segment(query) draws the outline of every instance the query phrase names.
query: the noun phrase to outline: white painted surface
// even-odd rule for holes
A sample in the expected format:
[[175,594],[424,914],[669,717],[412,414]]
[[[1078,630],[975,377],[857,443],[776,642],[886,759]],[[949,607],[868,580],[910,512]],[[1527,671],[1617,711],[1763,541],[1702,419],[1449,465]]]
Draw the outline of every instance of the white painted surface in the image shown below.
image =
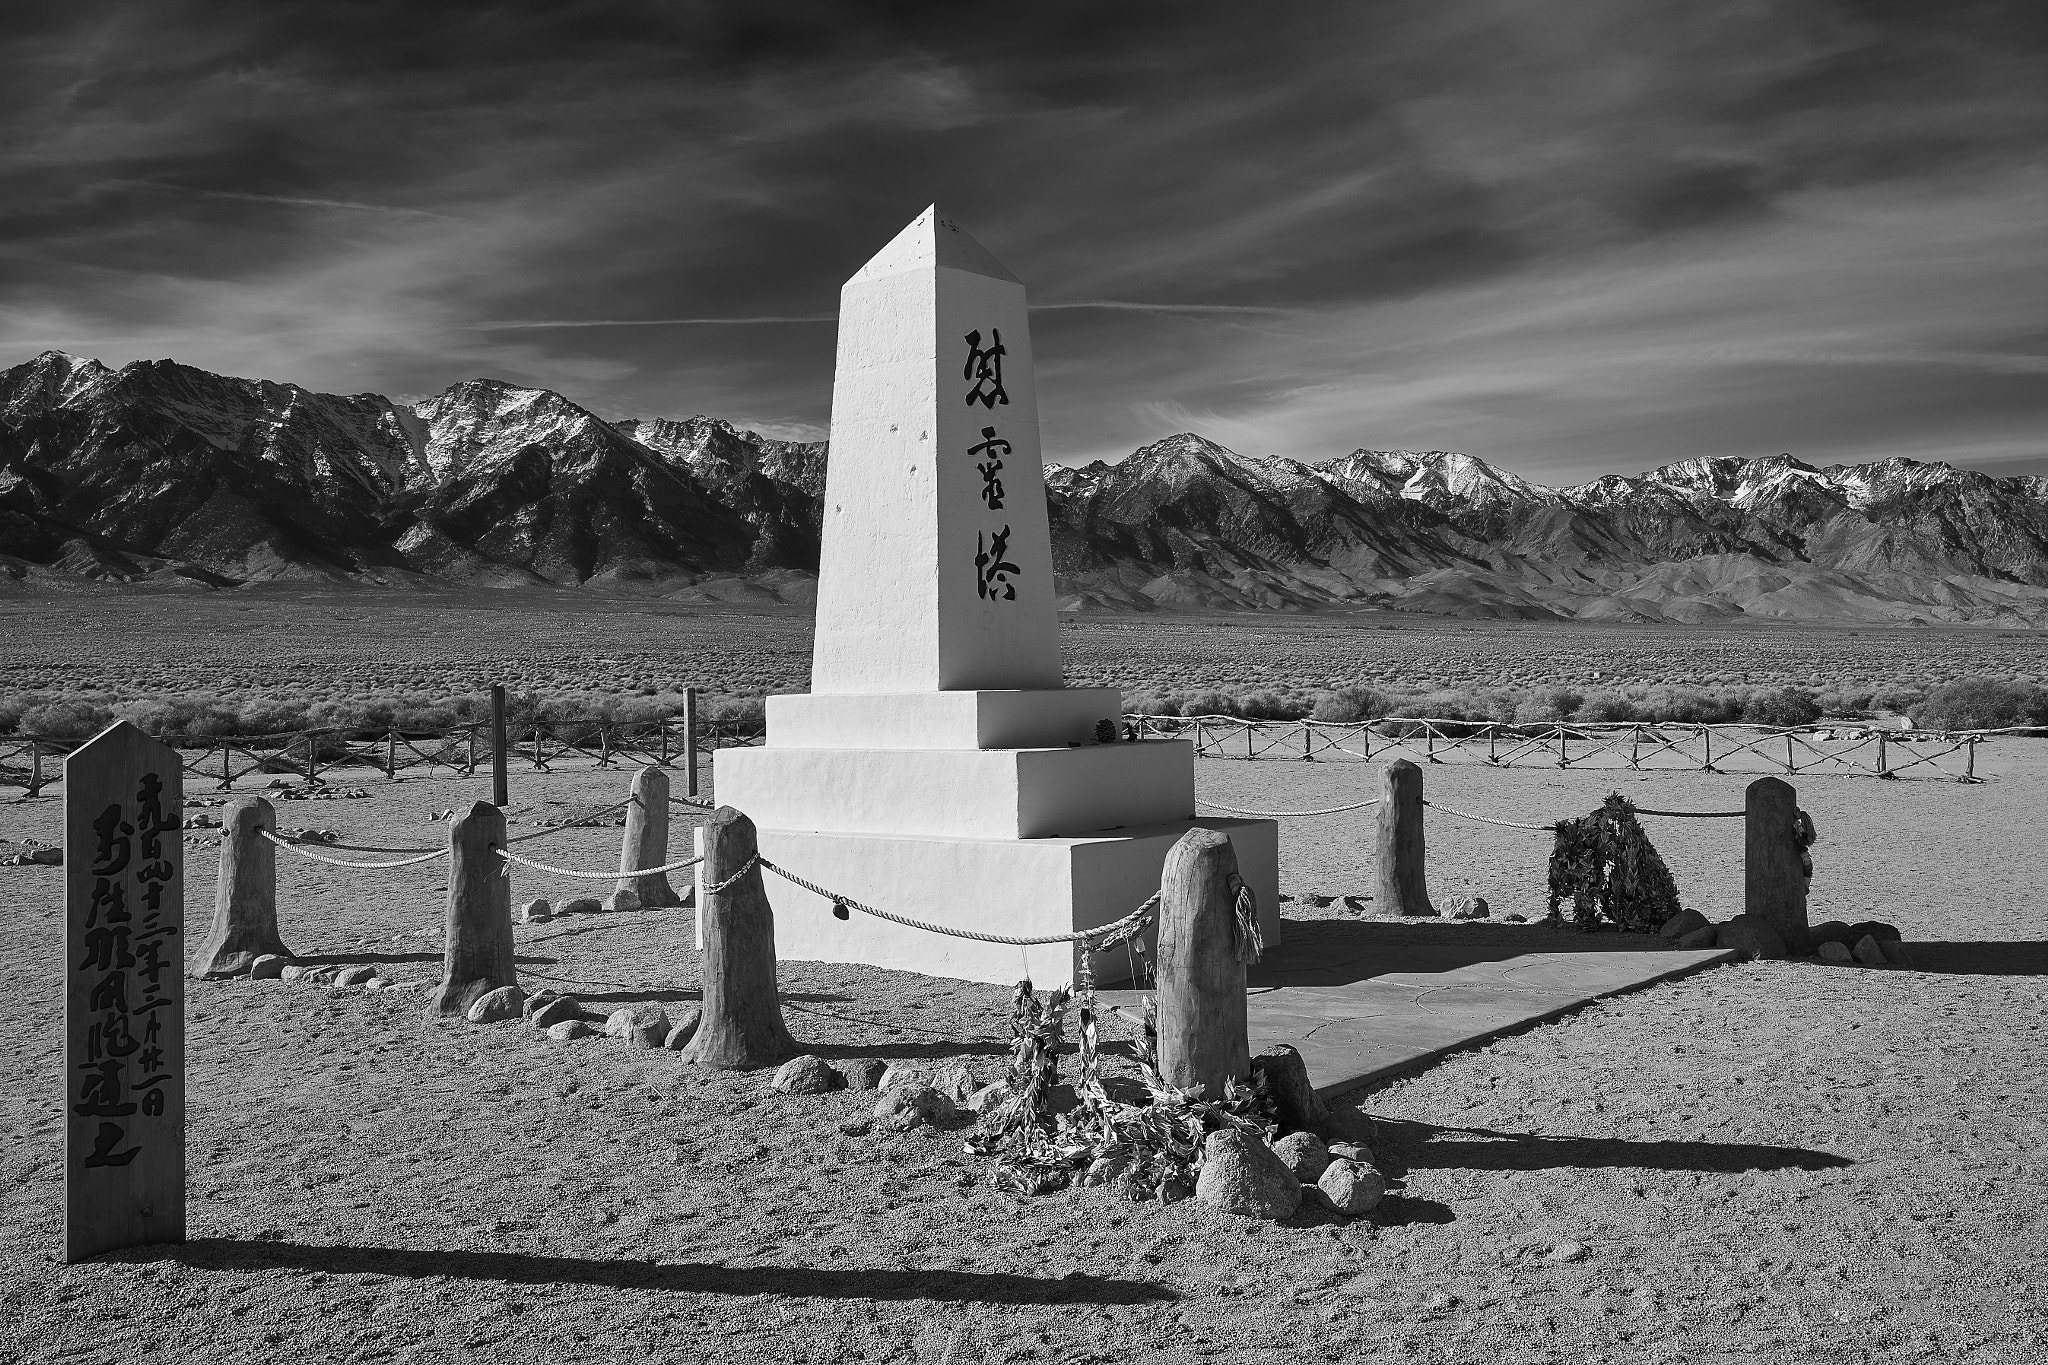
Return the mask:
[[767,698],[768,745],[789,748],[972,749],[1037,748],[1093,741],[1096,724],[1105,718],[1116,724],[1122,704],[1119,690],[1103,688],[864,694],[798,694]]
[[[1278,946],[1277,823],[1270,821],[1201,819],[1128,830],[1111,836],[1007,841],[865,836],[760,828],[757,835],[763,857],[853,900],[931,923],[1021,938],[1067,933],[1116,921],[1137,908],[1157,890],[1164,860],[1174,841],[1191,828],[1219,829],[1230,835],[1244,877],[1257,899],[1262,931],[1269,945]],[[1072,982],[1078,950],[1071,945],[1003,946],[907,928],[852,911],[844,922],[831,915],[831,903],[767,871],[763,879],[773,908],[778,956],[785,960],[855,962],[966,980],[1009,984],[1026,975],[1044,989]],[[1126,979],[1130,955],[1118,948],[1093,960],[1098,984]],[[1148,953],[1156,946],[1156,930],[1144,935]],[[700,867],[698,905],[703,904]]]
[[[812,676],[814,694],[1058,688],[1062,679],[1030,338],[1023,286],[983,248],[934,206],[915,219],[842,288]],[[985,348],[1001,333],[1004,403],[967,402],[977,383],[963,376],[972,332]],[[979,594],[976,555],[1007,528],[1007,560],[1018,567],[994,601]],[[1002,507],[987,507],[977,454],[986,426],[1009,445],[1001,457]]]
[[1117,826],[1134,826],[1192,817],[1194,810],[1192,747],[1186,740],[1154,740],[1078,748],[983,750],[729,748],[714,754],[714,780],[720,801],[746,813],[758,827],[988,839],[1026,839],[1091,833]]

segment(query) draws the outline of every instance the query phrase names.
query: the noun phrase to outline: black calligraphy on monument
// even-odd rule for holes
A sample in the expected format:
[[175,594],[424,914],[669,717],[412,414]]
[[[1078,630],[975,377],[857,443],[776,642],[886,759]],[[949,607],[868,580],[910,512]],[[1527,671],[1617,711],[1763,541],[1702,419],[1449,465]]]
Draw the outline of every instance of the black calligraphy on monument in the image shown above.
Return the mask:
[[1002,510],[1004,491],[1000,473],[1004,466],[1002,457],[1011,453],[1011,443],[998,436],[993,426],[985,426],[979,430],[984,441],[969,448],[968,455],[985,457],[975,466],[983,480],[981,496],[986,507],[991,510]]
[[1009,405],[1009,399],[1003,385],[1002,359],[1006,352],[1002,345],[999,329],[990,328],[990,346],[982,348],[980,330],[973,330],[964,336],[970,352],[963,368],[963,378],[973,384],[963,401],[969,406],[978,401],[991,410],[998,404]]
[[1014,600],[1016,596],[1015,586],[1009,579],[1021,572],[1018,566],[1005,558],[1011,528],[1007,524],[998,532],[977,534],[978,553],[975,560],[978,576],[978,593],[982,598],[990,600]]

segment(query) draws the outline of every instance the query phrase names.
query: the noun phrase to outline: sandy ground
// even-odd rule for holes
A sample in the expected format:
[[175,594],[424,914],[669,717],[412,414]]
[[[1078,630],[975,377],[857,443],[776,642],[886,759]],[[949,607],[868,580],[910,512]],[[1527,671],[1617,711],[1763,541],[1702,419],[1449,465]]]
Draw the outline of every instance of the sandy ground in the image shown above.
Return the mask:
[[[957,1133],[849,1137],[837,1129],[873,1097],[776,1095],[763,1075],[703,1073],[605,1039],[555,1045],[518,1026],[423,1026],[419,994],[345,992],[280,982],[190,984],[190,1244],[59,1265],[60,870],[0,868],[0,1029],[12,1040],[0,1086],[0,1360],[789,1360],[2037,1361],[2047,1357],[2048,900],[2041,861],[2048,745],[1986,752],[1984,786],[1814,778],[1799,787],[1820,828],[1814,918],[1889,918],[1917,942],[1922,971],[1877,971],[1783,962],[1724,968],[1615,999],[1360,1096],[1397,1192],[1364,1221],[1306,1213],[1284,1226],[1243,1221],[1195,1204],[1126,1205],[1097,1190],[1024,1200],[981,1188]],[[958,1059],[993,1077],[1000,1066],[1004,990],[860,968],[783,964],[791,1030],[826,1058]],[[443,878],[436,866],[350,874],[279,856],[285,941],[310,960],[376,962],[413,983],[437,976]],[[576,918],[519,929],[523,979],[604,1002],[657,999],[679,1010],[697,996],[687,913]],[[1616,785],[1647,805],[1736,809],[1742,778],[1429,768],[1431,797],[1513,820],[1588,810]],[[1498,914],[1542,911],[1545,836],[1431,817],[1433,891],[1485,894]],[[408,778],[356,801],[281,804],[281,821],[372,843],[437,842],[429,814],[484,794],[482,782]],[[1278,809],[1369,795],[1365,765],[1202,761],[1200,789],[1220,800]],[[1666,821],[1652,827],[1689,903],[1719,918],[1740,908],[1740,822]],[[1370,844],[1358,815],[1284,825],[1283,890],[1295,895],[1368,891]],[[514,832],[565,808],[624,796],[621,773],[513,774]],[[0,839],[58,839],[60,801],[0,806]],[[554,860],[599,867],[616,857],[616,828],[536,842]],[[210,909],[212,836],[193,835],[188,912],[196,934]],[[571,892],[522,876],[515,896]],[[1586,1247],[1582,1260],[1546,1259],[1566,1239]],[[1529,928],[1545,951],[1575,936]]]

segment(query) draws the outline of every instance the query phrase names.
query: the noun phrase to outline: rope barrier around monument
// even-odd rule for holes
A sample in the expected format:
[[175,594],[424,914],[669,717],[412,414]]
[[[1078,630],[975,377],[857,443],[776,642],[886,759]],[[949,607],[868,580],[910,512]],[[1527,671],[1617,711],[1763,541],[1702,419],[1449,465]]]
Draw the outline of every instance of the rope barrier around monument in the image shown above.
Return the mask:
[[1268,811],[1239,808],[1204,798],[1197,797],[1197,804],[1235,815],[1263,818],[1297,818],[1326,815],[1353,811],[1379,804],[1381,798],[1374,798],[1346,805],[1301,811]]
[[1745,810],[1727,811],[1677,811],[1643,808],[1630,805],[1633,812],[1638,815],[1675,818],[1745,818],[1747,814]]
[[506,840],[507,844],[523,842],[549,836],[570,828],[582,826],[589,821],[616,813],[638,802],[638,796],[630,796],[625,800],[607,807],[590,811],[546,828],[510,837]]
[[269,830],[259,830],[261,834],[272,843],[290,850],[302,857],[328,865],[363,870],[389,869],[419,864],[448,856],[448,850],[444,848],[429,851],[417,856],[376,862],[357,862],[329,857],[312,851],[300,843],[280,838]]
[[617,881],[680,870],[697,865],[704,859],[699,856],[655,867],[634,869],[629,871],[612,870],[595,872],[569,869],[528,859],[512,853],[503,847],[493,849],[503,860],[531,869],[569,878],[602,881],[606,880]]
[[1442,811],[1447,814],[1481,823],[1507,828],[1536,832],[1555,832],[1558,823],[1533,824],[1503,820],[1450,807],[1425,798],[1422,804],[1428,808]]

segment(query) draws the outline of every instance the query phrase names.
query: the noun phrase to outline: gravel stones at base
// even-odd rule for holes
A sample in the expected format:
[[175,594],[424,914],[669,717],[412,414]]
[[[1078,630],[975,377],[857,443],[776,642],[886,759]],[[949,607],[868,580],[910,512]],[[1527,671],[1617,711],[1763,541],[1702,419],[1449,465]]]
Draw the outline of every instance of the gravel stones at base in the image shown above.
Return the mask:
[[1330,1143],[1327,1150],[1331,1160],[1347,1160],[1363,1166],[1376,1166],[1377,1162],[1369,1146],[1363,1143],[1354,1141],[1342,1141]]
[[903,1085],[884,1089],[873,1113],[876,1120],[885,1130],[902,1131],[924,1124],[937,1126],[954,1116],[954,1107],[948,1098],[936,1089],[927,1085]]
[[551,1039],[558,1042],[565,1042],[590,1037],[597,1036],[597,1029],[586,1020],[578,1019],[570,1019],[555,1023],[545,1028],[544,1033]]
[[1853,956],[1857,962],[1867,966],[1887,966],[1889,962],[1876,938],[1867,934],[1857,940],[1852,950]]
[[1303,1131],[1288,1134],[1272,1144],[1272,1149],[1303,1184],[1315,1182],[1330,1163],[1332,1156],[1323,1141],[1313,1133]]
[[334,984],[344,987],[360,987],[378,976],[379,970],[377,966],[366,964],[358,964],[342,968],[335,972],[333,979]]
[[1701,950],[1715,947],[1718,939],[1718,926],[1708,924],[1703,927],[1688,931],[1675,940],[1675,946],[1682,950]]
[[810,1054],[804,1054],[789,1060],[776,1071],[771,1083],[774,1089],[789,1094],[821,1094],[843,1086],[844,1078],[821,1058]]
[[602,902],[602,909],[607,912],[635,912],[643,909],[640,897],[631,887],[622,887],[609,894]]
[[1303,1199],[1301,1182],[1275,1152],[1254,1133],[1234,1128],[1211,1132],[1204,1141],[1202,1165],[1195,1189],[1195,1198],[1226,1213],[1265,1219],[1283,1219],[1294,1215]]
[[1281,1044],[1266,1050],[1251,1059],[1251,1071],[1264,1077],[1267,1093],[1273,1105],[1282,1132],[1305,1131],[1319,1134],[1325,1132],[1330,1121],[1330,1109],[1314,1089],[1299,1051],[1290,1045]]
[[1659,936],[1676,944],[1686,935],[1709,926],[1710,922],[1705,915],[1696,910],[1683,910],[1665,921],[1658,931]]
[[1356,1217],[1369,1212],[1379,1204],[1386,1192],[1385,1178],[1373,1167],[1345,1159],[1332,1160],[1324,1169],[1314,1185],[1322,1201],[1335,1212],[1348,1217]]
[[702,1007],[693,1005],[682,1012],[673,1024],[663,1045],[667,1050],[682,1051],[695,1037],[702,1019]]
[[977,1116],[985,1115],[1001,1105],[1009,1096],[1009,1088],[1007,1082],[999,1080],[979,1088],[968,1099],[965,1106],[969,1111]]
[[1819,944],[1818,955],[1824,961],[1846,965],[1854,962],[1854,956],[1850,947],[1838,940],[1831,939]]
[[523,1017],[529,1018],[550,1002],[560,997],[560,993],[550,988],[542,988],[529,995],[522,1005],[521,1012]]
[[519,919],[525,923],[544,923],[553,919],[553,909],[549,901],[542,899],[535,899],[526,903],[521,909]]
[[962,1063],[952,1063],[938,1068],[932,1075],[930,1084],[956,1106],[965,1106],[979,1087],[969,1068]]
[[879,1058],[860,1058],[848,1063],[842,1070],[848,1088],[856,1090],[873,1090],[879,1088],[881,1080],[888,1070],[888,1064]]
[[474,1023],[487,1023],[520,1017],[521,1009],[525,1002],[525,992],[515,984],[496,988],[481,995],[473,1002],[466,1013],[468,1021]]
[[257,957],[251,963],[248,974],[251,980],[280,979],[284,969],[289,965],[287,959],[280,955],[272,954],[265,954]]
[[1736,952],[1740,960],[1781,959],[1787,955],[1787,947],[1781,936],[1766,922],[1745,913],[1733,917],[1719,927],[1716,946]]
[[575,996],[561,995],[549,1000],[529,1016],[535,1029],[548,1032],[556,1026],[566,1022],[583,1020],[584,1012],[581,1002]]
[[1815,951],[1819,952],[1822,945],[1829,942],[1839,943],[1846,952],[1860,935],[1852,934],[1849,926],[1846,922],[1835,920],[1824,922],[1810,928],[1808,938]]
[[905,1087],[915,1087],[930,1085],[930,1073],[925,1069],[905,1064],[887,1063],[877,1083],[877,1088],[885,1091]]
[[612,1011],[607,1018],[603,1030],[606,1035],[629,1043],[638,1048],[653,1050],[663,1047],[672,1028],[665,1012],[658,1003],[647,1001],[633,1003]]

